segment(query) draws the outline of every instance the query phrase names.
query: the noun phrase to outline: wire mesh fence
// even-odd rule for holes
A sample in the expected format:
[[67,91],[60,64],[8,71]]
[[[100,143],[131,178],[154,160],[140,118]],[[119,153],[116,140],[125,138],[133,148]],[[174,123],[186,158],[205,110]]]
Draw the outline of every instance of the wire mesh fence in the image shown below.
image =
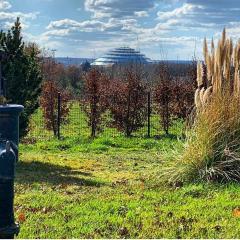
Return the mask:
[[[57,120],[57,131],[55,135],[53,130],[46,127],[46,120],[45,122],[43,111],[41,107],[36,112],[32,117],[30,123],[30,130],[27,137],[35,141],[48,140],[55,138],[86,138],[91,136],[91,129],[88,125],[88,120],[86,115],[82,108],[82,104],[78,99],[74,99],[69,102],[69,113],[65,121],[61,121],[61,117],[60,108],[61,101],[58,101],[57,112],[57,116],[55,116]],[[159,114],[158,114],[156,106],[152,103],[150,93],[146,97],[146,106],[147,110],[146,119],[144,122],[143,127],[132,133],[132,136],[137,137],[153,137],[157,138],[165,134],[165,133],[162,127]],[[113,128],[112,121],[113,119],[110,112],[107,110],[103,117],[101,125],[101,130],[97,136],[108,137],[125,136],[124,132],[120,131],[114,127]],[[183,122],[178,119],[169,127],[169,133],[173,135],[181,136],[183,132]]]

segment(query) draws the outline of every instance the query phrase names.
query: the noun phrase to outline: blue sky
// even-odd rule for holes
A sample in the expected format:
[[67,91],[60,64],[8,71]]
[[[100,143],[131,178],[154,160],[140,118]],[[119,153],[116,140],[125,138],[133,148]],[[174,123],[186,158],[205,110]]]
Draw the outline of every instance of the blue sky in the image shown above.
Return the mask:
[[139,49],[149,57],[153,59],[191,59],[194,54],[201,59],[202,43],[204,37],[217,39],[224,26],[226,27],[228,35],[237,40],[240,36],[240,0],[0,0],[0,21],[1,29],[8,29],[17,17],[20,16],[23,27],[23,34],[25,41],[35,41],[42,47],[49,49],[56,49],[56,56],[83,57],[98,57],[111,48],[122,46],[127,46]]

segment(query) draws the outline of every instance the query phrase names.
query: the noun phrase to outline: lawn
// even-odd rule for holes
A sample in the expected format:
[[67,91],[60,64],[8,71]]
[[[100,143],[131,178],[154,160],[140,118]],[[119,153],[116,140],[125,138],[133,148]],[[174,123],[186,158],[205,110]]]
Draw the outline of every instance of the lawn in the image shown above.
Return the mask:
[[30,141],[24,144],[20,144],[20,161],[17,166],[16,188],[15,195],[15,207],[16,219],[21,222],[21,230],[19,238],[239,238],[240,218],[233,215],[233,210],[240,206],[240,188],[238,184],[218,185],[198,183],[176,187],[165,186],[160,182],[158,172],[162,165],[163,160],[169,160],[176,150],[181,151],[183,144],[180,130],[169,136],[162,135],[150,138],[138,137],[126,138],[120,135],[114,136],[103,134],[95,140],[88,139],[88,133],[86,129],[80,137],[72,136],[66,136],[60,141],[49,137],[47,141]]

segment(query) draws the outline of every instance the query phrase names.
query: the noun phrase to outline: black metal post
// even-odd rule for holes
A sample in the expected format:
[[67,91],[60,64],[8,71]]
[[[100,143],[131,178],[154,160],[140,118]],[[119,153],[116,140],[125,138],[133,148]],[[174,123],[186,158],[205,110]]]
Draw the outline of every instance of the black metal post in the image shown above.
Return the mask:
[[19,231],[19,227],[14,221],[14,211],[13,207],[14,201],[14,179],[6,180],[0,178],[0,195],[1,193],[0,200],[0,207],[1,205],[0,214],[1,219],[0,224],[0,239],[13,239],[14,235],[18,235]]
[[5,80],[2,73],[2,64],[0,60],[0,96],[2,96],[6,97],[6,90],[5,83],[6,85]]
[[57,119],[57,129],[58,139],[60,139],[60,131],[61,117],[61,94],[62,93],[58,92],[58,104]]
[[0,48],[0,96],[6,97],[6,92],[5,79],[3,78],[2,69],[2,61],[7,59],[7,56],[4,49],[1,46]]
[[3,96],[3,82],[2,75],[2,71],[1,60],[0,63],[0,95]]
[[147,135],[150,139],[151,133],[151,95],[149,91],[148,94],[148,98],[147,96],[148,100],[148,119],[147,117],[148,123],[148,131]]

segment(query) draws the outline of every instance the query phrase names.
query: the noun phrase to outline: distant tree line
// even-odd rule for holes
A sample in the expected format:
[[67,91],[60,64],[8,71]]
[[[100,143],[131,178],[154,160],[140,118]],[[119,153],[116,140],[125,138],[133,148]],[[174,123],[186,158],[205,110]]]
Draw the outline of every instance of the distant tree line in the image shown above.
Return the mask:
[[84,76],[91,66],[88,62],[86,62],[79,66],[75,65],[72,65],[66,66],[62,64],[57,62],[51,52],[47,51],[43,51],[44,53],[42,67],[42,72],[44,81],[52,81],[56,84],[57,84],[59,88],[67,90],[70,94],[74,97],[80,96],[82,92],[84,83]]

